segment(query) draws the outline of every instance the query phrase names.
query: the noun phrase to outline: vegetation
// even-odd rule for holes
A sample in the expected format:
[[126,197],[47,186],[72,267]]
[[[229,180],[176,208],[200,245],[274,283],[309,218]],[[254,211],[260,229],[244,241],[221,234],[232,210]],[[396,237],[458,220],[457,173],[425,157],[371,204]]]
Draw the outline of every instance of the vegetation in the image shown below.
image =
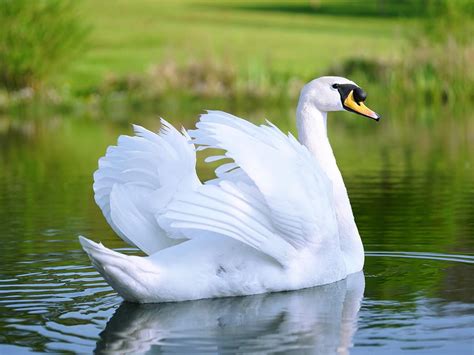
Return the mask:
[[0,0],[0,85],[9,90],[15,90],[27,87],[36,88],[52,77],[60,73],[80,51],[87,32],[86,28],[77,16],[77,2],[70,0],[39,0],[35,1],[23,0]]
[[[251,7],[249,2],[230,0],[221,2],[186,0],[177,1],[165,0],[157,2],[148,0],[126,1],[105,0],[100,2],[89,0],[84,3],[84,11],[94,29],[90,49],[66,75],[72,89],[84,93],[99,86],[105,76],[112,73],[116,76],[145,73],[153,66],[171,60],[178,66],[186,66],[190,61],[204,63],[211,61],[223,64],[229,63],[234,66],[239,76],[250,72],[258,74],[260,70],[275,75],[310,77],[322,72],[333,63],[364,53],[371,56],[390,55],[396,54],[404,39],[397,36],[397,25],[413,23],[410,19],[368,17],[362,18],[348,14],[330,15],[313,12],[278,11],[278,4],[289,4],[293,7],[308,5],[308,0],[284,1],[258,1],[266,8],[260,9]],[[362,40],[364,45],[358,48],[352,44]]]
[[[156,2],[147,0],[138,0],[134,2],[105,0],[100,2],[85,0],[83,4],[83,19],[94,26],[87,54],[80,56],[52,85],[37,92],[27,90],[0,92],[0,107],[18,107],[31,100],[62,107],[84,105],[99,108],[120,104],[144,107],[149,102],[163,101],[178,95],[203,99],[220,99],[258,102],[294,100],[303,82],[320,75],[332,74],[350,77],[377,95],[376,99],[398,106],[408,99],[417,103],[450,104],[461,101],[469,103],[474,96],[474,74],[466,70],[473,53],[471,20],[472,6],[469,1],[460,0],[455,2],[410,0],[395,2],[375,0],[360,3],[346,0],[294,1],[262,1],[253,3],[231,0],[217,3],[197,2],[189,0]],[[31,59],[36,56],[18,56],[33,63],[39,68],[0,78],[8,89],[35,87],[50,76],[76,47],[67,50],[69,38],[59,51],[66,50],[64,56],[57,55],[57,64],[52,60]],[[43,0],[36,7],[45,9],[45,3],[53,7],[48,16],[62,18],[58,32],[63,34],[66,25],[76,29],[77,38],[83,38],[84,30],[79,24],[76,9],[69,0]],[[12,18],[21,24],[18,18],[29,18],[24,1],[20,0],[16,6],[25,13]],[[69,9],[69,15],[54,16],[61,7]],[[4,67],[26,68],[5,56],[12,64]],[[30,35],[33,41],[44,37]],[[11,7],[12,1],[0,0]]]
[[413,101],[418,105],[427,103],[431,105],[442,104],[470,105],[474,98],[474,73],[468,69],[474,57],[474,29],[472,25],[474,10],[472,3],[460,0],[451,2],[437,1],[428,2],[428,8],[426,16],[415,33],[407,34],[408,40],[403,56],[397,59],[363,57],[351,59],[333,67],[332,72],[367,81],[374,87],[383,87],[385,95],[389,97],[393,104],[400,105],[408,100]]

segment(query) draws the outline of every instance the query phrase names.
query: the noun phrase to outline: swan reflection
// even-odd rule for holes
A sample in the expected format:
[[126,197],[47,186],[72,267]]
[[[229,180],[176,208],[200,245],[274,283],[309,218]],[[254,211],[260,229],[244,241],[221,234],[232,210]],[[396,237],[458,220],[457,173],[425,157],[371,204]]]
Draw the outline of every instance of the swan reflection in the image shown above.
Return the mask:
[[360,273],[350,275],[347,279],[327,285],[296,291],[240,297],[201,300],[178,303],[148,304],[142,305],[123,303],[109,321],[97,344],[96,353],[168,353],[204,353],[236,353],[302,350],[318,354],[348,353],[357,325],[357,316],[363,296],[365,284],[364,274]]

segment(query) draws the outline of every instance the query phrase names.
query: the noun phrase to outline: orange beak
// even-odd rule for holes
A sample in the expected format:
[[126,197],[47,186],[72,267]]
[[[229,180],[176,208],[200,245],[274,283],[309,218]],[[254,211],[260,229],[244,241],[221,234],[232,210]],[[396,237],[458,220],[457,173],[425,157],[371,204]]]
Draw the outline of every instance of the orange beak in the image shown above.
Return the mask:
[[377,121],[380,119],[380,116],[376,113],[367,107],[362,101],[360,102],[356,102],[353,95],[353,91],[352,89],[344,101],[344,106],[352,111],[359,114],[373,119]]

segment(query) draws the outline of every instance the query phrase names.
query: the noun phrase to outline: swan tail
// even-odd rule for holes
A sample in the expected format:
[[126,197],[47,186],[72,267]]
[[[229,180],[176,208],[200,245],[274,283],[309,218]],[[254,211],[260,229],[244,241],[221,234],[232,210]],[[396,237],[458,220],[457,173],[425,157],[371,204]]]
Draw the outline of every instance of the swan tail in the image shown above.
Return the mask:
[[194,147],[190,142],[190,138],[185,131],[181,133],[166,121],[161,119],[162,127],[158,134],[139,126],[134,125],[135,136],[120,136],[116,146],[110,146],[107,150],[106,155],[99,160],[99,168],[94,174],[94,185],[95,201],[102,211],[110,226],[124,241],[150,255],[157,251],[180,242],[181,235],[168,233],[158,223],[155,217],[164,211],[175,195],[191,190],[200,184],[195,171],[196,159]]
[[98,243],[94,242],[83,236],[79,236],[79,241],[83,249],[90,258],[92,263],[95,267],[104,271],[104,267],[108,264],[112,264],[113,262],[126,260],[127,256],[105,247],[102,243]]
[[130,256],[117,252],[106,247],[100,243],[96,243],[82,236],[79,236],[79,241],[83,249],[91,260],[92,264],[95,268],[112,288],[122,297],[128,301],[135,302],[139,302],[145,298],[147,294],[147,287],[140,282],[140,275],[147,273],[148,279],[154,276],[159,276],[155,266],[151,267],[145,257]]

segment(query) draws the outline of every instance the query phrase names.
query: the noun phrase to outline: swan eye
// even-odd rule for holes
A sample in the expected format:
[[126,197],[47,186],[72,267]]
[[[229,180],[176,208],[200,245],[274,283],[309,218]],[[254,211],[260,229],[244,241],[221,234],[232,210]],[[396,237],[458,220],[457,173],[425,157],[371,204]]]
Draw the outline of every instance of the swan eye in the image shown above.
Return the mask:
[[333,83],[332,88],[336,89],[340,86],[338,84],[334,84]]

